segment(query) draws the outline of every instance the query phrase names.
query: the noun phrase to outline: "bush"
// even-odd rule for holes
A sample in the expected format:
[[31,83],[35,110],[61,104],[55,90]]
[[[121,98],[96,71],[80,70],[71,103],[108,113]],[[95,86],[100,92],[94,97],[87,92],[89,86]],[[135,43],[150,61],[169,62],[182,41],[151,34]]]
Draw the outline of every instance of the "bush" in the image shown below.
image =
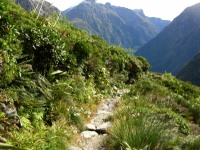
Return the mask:
[[53,29],[46,27],[45,29],[42,25],[38,27],[31,27],[21,28],[21,37],[23,49],[23,54],[27,55],[26,60],[31,60],[31,65],[33,66],[33,70],[37,72],[39,72],[43,74],[47,74],[50,69],[54,69],[54,70],[58,69],[58,65],[63,65],[66,59],[67,53],[67,49],[66,45],[62,40],[61,35]]
[[91,49],[90,45],[86,42],[82,41],[77,41],[79,42],[76,42],[73,49],[73,53],[75,54],[77,61],[78,64],[81,64],[83,61],[84,60],[89,57],[90,53],[91,53]]

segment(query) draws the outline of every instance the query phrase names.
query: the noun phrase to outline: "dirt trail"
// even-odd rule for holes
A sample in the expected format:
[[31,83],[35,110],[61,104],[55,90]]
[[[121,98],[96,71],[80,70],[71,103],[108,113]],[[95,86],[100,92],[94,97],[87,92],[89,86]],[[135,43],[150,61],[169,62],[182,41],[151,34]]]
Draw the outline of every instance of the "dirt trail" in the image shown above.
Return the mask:
[[109,121],[109,116],[113,115],[117,102],[121,99],[121,96],[125,93],[129,91],[127,90],[121,90],[120,92],[119,90],[117,96],[113,98],[109,98],[102,101],[97,111],[94,115],[90,122],[90,123],[85,125],[87,129],[87,130],[82,132],[80,138],[76,141],[77,145],[74,145],[70,147],[70,150],[106,150],[106,148],[104,145],[104,141],[108,136],[106,131],[110,126],[111,128],[112,122]]

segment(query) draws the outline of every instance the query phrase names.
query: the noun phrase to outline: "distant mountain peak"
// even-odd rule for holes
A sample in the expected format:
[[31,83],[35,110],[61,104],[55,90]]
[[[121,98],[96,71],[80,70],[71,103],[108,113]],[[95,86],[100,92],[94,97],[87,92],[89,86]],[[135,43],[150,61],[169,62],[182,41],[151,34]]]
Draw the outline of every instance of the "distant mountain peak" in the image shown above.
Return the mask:
[[144,13],[143,9],[134,9],[134,11],[140,13],[144,14]]
[[140,55],[146,58],[151,65],[152,67],[152,71],[164,73],[165,72],[169,72],[173,74],[174,75],[176,75],[183,66],[184,65],[195,55],[196,55],[199,50],[200,46],[200,3],[197,4],[187,8],[178,16],[163,30],[154,38],[146,44],[136,52],[136,55]]
[[112,3],[107,2],[105,5],[109,7],[113,6],[110,4]]
[[162,29],[170,23],[170,21],[154,20],[150,18],[145,16],[142,9],[133,10],[123,7],[110,5],[112,4],[108,2],[105,5],[98,3],[94,0],[86,0],[81,3],[72,9],[65,10],[63,13],[71,21],[73,25],[81,29],[87,30],[89,34],[94,34],[104,38],[109,44],[117,45],[121,46],[125,48],[130,48],[136,50],[158,34]]
[[96,3],[96,0],[84,0],[87,2]]

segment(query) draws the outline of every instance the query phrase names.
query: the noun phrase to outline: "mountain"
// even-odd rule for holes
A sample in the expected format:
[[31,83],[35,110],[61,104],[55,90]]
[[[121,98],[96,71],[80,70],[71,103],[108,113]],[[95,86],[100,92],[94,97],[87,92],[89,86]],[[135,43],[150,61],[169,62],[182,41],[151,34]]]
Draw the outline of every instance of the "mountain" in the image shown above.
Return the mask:
[[113,6],[109,3],[103,4],[97,3],[93,0],[86,0],[74,7],[66,10],[63,13],[72,23],[75,26],[81,29],[87,30],[89,34],[94,34],[104,38],[108,43],[121,46],[125,48],[130,48],[136,50],[158,34],[162,29],[170,23],[169,21],[162,20],[158,18],[150,18],[145,16],[142,10],[131,10],[123,7],[119,7]]
[[187,65],[184,66],[177,75],[177,79],[178,78],[184,81],[188,81],[192,83],[193,84],[200,86],[200,52],[192,58]]
[[152,67],[151,70],[156,72],[160,72],[162,73],[166,71],[171,73],[175,76],[179,71],[190,59],[196,55],[199,50],[200,44],[200,3],[197,4],[187,8],[177,17],[165,28],[153,39],[146,44],[135,53],[137,55],[143,56],[148,60]]
[[54,13],[60,15],[61,13],[61,11],[50,3],[46,1],[38,0],[14,0],[15,3],[21,5],[21,8],[22,6],[25,10],[30,11],[37,10],[38,13],[39,11],[41,15],[49,16],[49,15]]

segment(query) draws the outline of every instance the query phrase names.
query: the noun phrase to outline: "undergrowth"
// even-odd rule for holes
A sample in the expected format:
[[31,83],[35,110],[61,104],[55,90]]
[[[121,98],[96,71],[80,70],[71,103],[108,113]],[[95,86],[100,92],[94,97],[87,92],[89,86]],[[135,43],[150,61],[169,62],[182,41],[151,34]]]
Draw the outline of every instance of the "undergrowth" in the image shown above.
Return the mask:
[[130,92],[124,95],[115,114],[112,118],[114,125],[109,131],[110,135],[107,142],[109,149],[179,149],[198,149],[200,144],[197,144],[199,139],[196,133],[191,127],[191,123],[195,122],[199,128],[198,122],[199,118],[199,114],[198,110],[200,110],[199,103],[199,94],[200,90],[199,88],[188,83],[183,82],[177,79],[169,74],[164,74],[162,75],[154,73],[151,73],[141,76],[140,80],[130,87]]
[[[140,78],[141,74],[145,74],[150,66],[144,58],[131,55],[121,47],[108,45],[103,39],[93,35],[89,35],[85,32],[72,26],[70,22],[65,18],[59,17],[45,17],[41,16],[35,12],[28,12],[15,3],[11,0],[1,0],[0,3],[0,95],[0,102],[4,104],[9,104],[17,113],[14,121],[21,121],[23,124],[23,128],[18,128],[15,122],[12,125],[9,119],[9,114],[5,115],[6,111],[1,110],[1,117],[0,136],[6,138],[10,147],[14,149],[67,149],[73,134],[83,131],[83,122],[89,118],[94,109],[104,97],[113,96],[117,95],[117,90],[126,87],[126,84],[134,83]],[[1,144],[0,148],[4,148]]]

